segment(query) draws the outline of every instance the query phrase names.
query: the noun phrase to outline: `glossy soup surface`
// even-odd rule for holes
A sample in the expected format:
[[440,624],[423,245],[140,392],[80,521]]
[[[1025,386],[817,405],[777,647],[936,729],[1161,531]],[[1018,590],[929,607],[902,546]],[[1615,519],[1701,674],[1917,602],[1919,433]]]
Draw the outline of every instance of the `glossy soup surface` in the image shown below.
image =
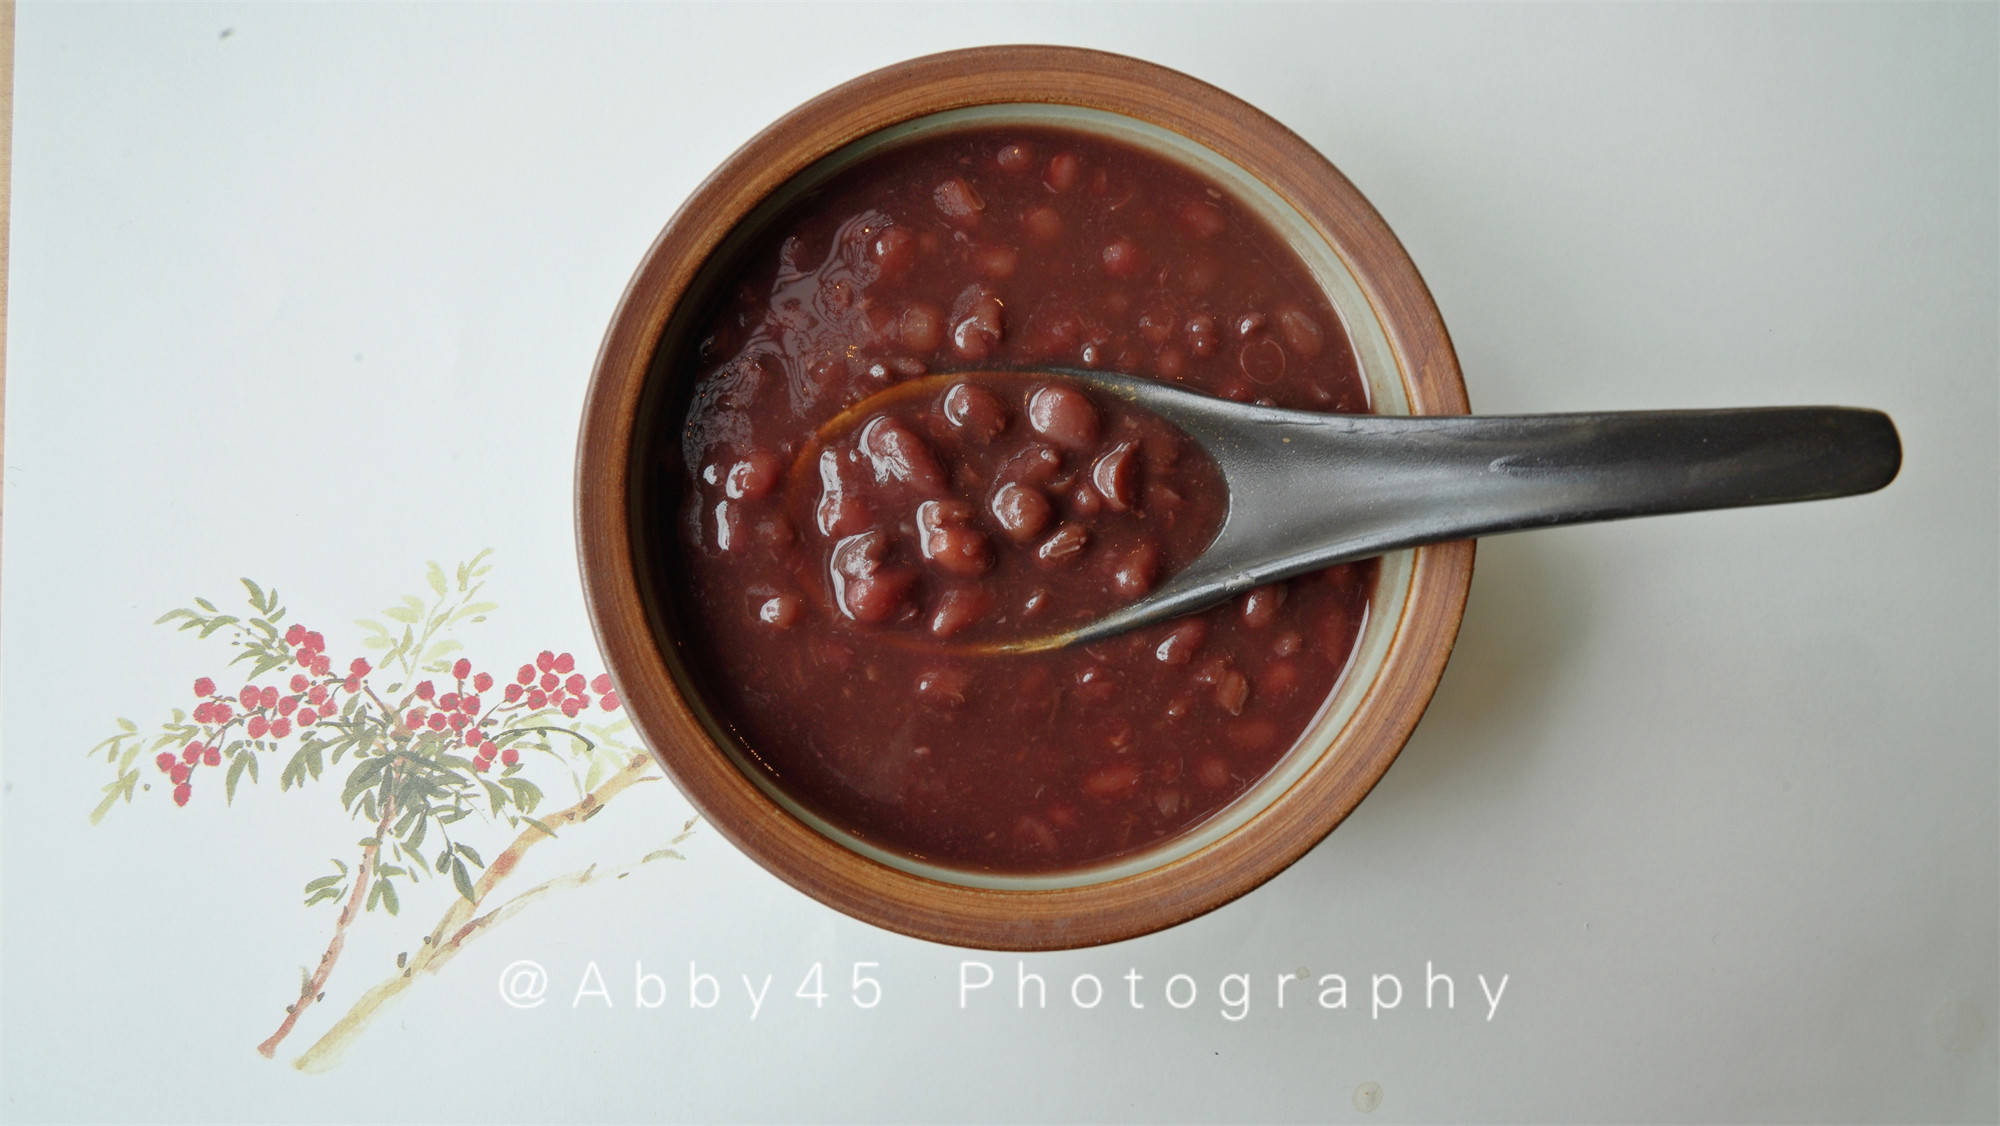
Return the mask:
[[[1184,167],[1105,139],[1050,129],[976,128],[915,141],[862,159],[794,205],[745,251],[678,375],[693,387],[675,456],[658,465],[677,531],[658,565],[686,660],[712,709],[783,790],[832,823],[889,849],[954,868],[1018,874],[1083,867],[1162,842],[1208,819],[1271,770],[1318,713],[1348,661],[1373,588],[1374,564],[1347,565],[1258,590],[1198,615],[1082,648],[1023,655],[979,655],[972,644],[1087,619],[1141,595],[1205,548],[1228,508],[1217,474],[1198,446],[1159,419],[1060,381],[977,371],[1072,366],[1124,371],[1223,396],[1307,410],[1366,411],[1367,397],[1341,323],[1300,261],[1251,211]],[[871,394],[904,388],[822,434],[828,422]]]

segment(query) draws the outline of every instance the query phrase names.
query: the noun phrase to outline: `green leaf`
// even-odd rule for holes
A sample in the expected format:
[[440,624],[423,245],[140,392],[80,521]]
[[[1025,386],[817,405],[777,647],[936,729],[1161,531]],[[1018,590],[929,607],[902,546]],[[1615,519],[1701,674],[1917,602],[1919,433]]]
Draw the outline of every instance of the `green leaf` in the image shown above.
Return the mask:
[[386,880],[379,885],[385,909],[391,916],[397,915],[399,910],[399,903],[397,894],[392,884]]
[[138,729],[136,724],[132,721],[123,717],[119,717],[117,722],[121,729],[129,733],[136,733]]
[[551,838],[557,836],[556,832],[548,825],[530,816],[522,815],[519,820],[532,826]]
[[216,612],[218,607],[204,598],[196,597],[193,601],[201,608],[212,613]]
[[415,623],[419,618],[420,614],[405,607],[398,606],[386,609],[385,614],[398,622],[409,623]]
[[382,897],[384,889],[389,885],[385,882],[379,880],[371,886],[367,897],[366,910],[372,912]]
[[320,877],[307,883],[304,887],[304,892],[309,895],[319,890],[336,886],[344,879],[344,875],[337,874]]
[[339,899],[342,894],[342,889],[329,887],[314,893],[307,897],[304,905],[310,907],[322,901]]
[[239,619],[229,615],[219,615],[211,619],[199,630],[198,637],[205,639],[218,630],[226,625],[235,624]]
[[447,593],[446,579],[443,571],[438,563],[432,561],[428,563],[427,578],[430,586],[436,595],[443,596]]
[[477,902],[475,891],[470,873],[462,861],[454,860],[452,864],[452,874],[455,885],[461,896],[470,902]]
[[249,592],[251,604],[261,612],[265,609],[264,593],[258,585],[246,576],[240,580],[242,584]]
[[478,852],[469,845],[461,842],[455,845],[457,852],[471,861],[473,865],[482,869],[486,867]]
[[357,797],[369,789],[381,776],[388,761],[386,757],[375,757],[361,760],[359,765],[351,772],[343,789],[342,800],[343,807],[351,806]]
[[233,805],[233,797],[239,781],[245,771],[247,763],[255,756],[251,753],[246,752],[238,755],[233,758],[226,774],[225,785],[226,804]]

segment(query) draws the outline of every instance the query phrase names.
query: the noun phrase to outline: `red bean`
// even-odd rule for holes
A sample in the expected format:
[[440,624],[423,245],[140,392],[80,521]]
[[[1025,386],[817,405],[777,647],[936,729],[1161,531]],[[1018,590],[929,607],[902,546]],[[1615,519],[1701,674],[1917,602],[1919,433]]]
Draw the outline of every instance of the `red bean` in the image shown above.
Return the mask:
[[1156,810],[1164,817],[1172,817],[1180,810],[1182,802],[1182,796],[1180,791],[1177,787],[1167,786],[1155,792],[1153,799]]
[[1195,315],[1188,320],[1185,327],[1188,348],[1195,356],[1205,358],[1213,355],[1219,346],[1220,329],[1215,318],[1211,315],[1204,313]]
[[1173,333],[1175,318],[1171,309],[1160,307],[1154,307],[1142,313],[1138,320],[1137,325],[1140,336],[1149,344],[1155,347],[1162,346]]
[[1302,358],[1310,359],[1319,355],[1324,345],[1323,333],[1318,324],[1304,311],[1294,306],[1285,306],[1278,310],[1277,319],[1280,333],[1287,347]]
[[773,515],[759,520],[755,528],[755,541],[768,548],[779,549],[790,546],[796,539],[795,531],[789,519],[782,515]]
[[878,415],[864,424],[860,436],[860,449],[871,465],[877,484],[894,482],[906,484],[920,492],[936,494],[945,490],[946,477],[934,454],[920,437],[899,422],[885,415]]
[[961,177],[950,177],[941,182],[933,189],[933,202],[948,221],[958,226],[967,227],[976,225],[980,214],[985,208],[984,200],[973,186]]
[[1303,647],[1303,637],[1295,630],[1286,630],[1277,635],[1272,647],[1273,654],[1281,658],[1295,656]]
[[1159,350],[1154,359],[1154,369],[1160,378],[1170,380],[1179,380],[1185,373],[1187,362],[1185,354],[1176,348],[1170,346]]
[[1258,689],[1272,697],[1281,699],[1290,696],[1298,685],[1301,674],[1296,662],[1289,660],[1278,660],[1266,667],[1259,677]]
[[1234,330],[1239,339],[1248,340],[1260,335],[1267,325],[1267,318],[1260,312],[1252,311],[1240,315],[1234,323]]
[[1024,815],[1017,820],[1014,830],[1016,840],[1032,851],[1051,853],[1058,851],[1059,842],[1053,829],[1045,822],[1032,816]]
[[858,622],[877,623],[887,621],[905,606],[907,596],[916,576],[905,568],[884,567],[882,561],[887,549],[886,537],[877,530],[846,537],[837,544],[832,554],[830,569],[837,603],[843,614]]
[[1137,503],[1138,487],[1137,442],[1128,440],[1118,444],[1098,458],[1092,465],[1091,482],[1112,510],[1121,512],[1130,510]]
[[1074,562],[1087,545],[1089,537],[1087,531],[1083,527],[1073,524],[1062,524],[1037,550],[1037,557],[1044,565],[1060,565]]
[[1140,780],[1140,768],[1136,763],[1120,762],[1100,767],[1088,774],[1082,782],[1081,789],[1086,796],[1101,800],[1110,800],[1123,797],[1130,793]]
[[1025,544],[1036,538],[1047,527],[1052,515],[1052,507],[1044,494],[1034,488],[1010,482],[996,490],[990,504],[991,513],[1005,535],[1018,544]]
[[1072,692],[1074,699],[1083,704],[1094,706],[1106,703],[1116,694],[1116,686],[1108,671],[1100,665],[1089,665],[1078,672]]
[[908,272],[916,263],[919,249],[917,236],[905,228],[892,226],[885,229],[875,238],[872,251],[882,277],[891,279],[899,277]]
[[1003,333],[1003,306],[996,297],[982,291],[968,291],[968,295],[961,295],[955,314],[957,318],[952,329],[953,348],[962,358],[975,361],[984,359],[998,343]]
[[1165,710],[1165,717],[1171,721],[1178,721],[1185,718],[1192,711],[1192,700],[1183,694],[1170,700]]
[[846,483],[843,477],[840,455],[831,449],[822,451],[819,465],[822,489],[816,510],[817,526],[822,534],[831,537],[847,536],[863,531],[871,517],[866,504]]
[[1032,240],[1042,243],[1051,243],[1063,236],[1064,224],[1061,215],[1053,207],[1043,206],[1032,209],[1023,217],[1023,228]]
[[1010,278],[1014,275],[1018,262],[1018,252],[1012,247],[993,245],[979,247],[974,253],[974,265],[983,276],[998,280]]
[[941,595],[932,615],[929,625],[931,632],[939,638],[947,638],[982,619],[992,606],[993,596],[981,587],[962,586],[950,588]]
[[1100,428],[1100,419],[1096,409],[1085,395],[1073,389],[1057,385],[1045,385],[1034,392],[1028,403],[1028,418],[1031,426],[1036,432],[1057,445],[1073,449],[1085,449],[1095,444]]
[[760,621],[780,629],[788,629],[798,620],[801,604],[797,597],[787,594],[780,594],[765,599],[758,608],[758,616]]
[[1034,444],[1023,449],[1004,464],[998,474],[999,479],[1034,486],[1043,486],[1053,481],[1061,469],[1063,463],[1061,455],[1050,446]]
[[1048,606],[1051,596],[1050,591],[1046,588],[1035,588],[1024,600],[1022,606],[1022,616],[1030,618],[1035,617]]
[[1014,142],[1003,146],[998,150],[995,160],[998,167],[1003,171],[1013,174],[1018,174],[1028,171],[1034,166],[1035,158],[1033,147],[1025,142]]
[[1151,589],[1158,575],[1160,555],[1157,545],[1150,541],[1141,541],[1128,552],[1120,562],[1113,574],[1113,586],[1117,593],[1126,598],[1137,598]]
[[751,501],[761,499],[770,493],[782,476],[785,466],[777,456],[767,451],[759,450],[751,453],[731,467],[724,483],[725,495],[731,499]]
[[1219,208],[1205,201],[1190,200],[1183,202],[1174,212],[1183,229],[1198,238],[1210,238],[1221,233],[1226,227],[1225,217]]
[[960,667],[948,666],[924,671],[917,678],[916,689],[919,699],[928,704],[943,707],[957,707],[963,705],[966,700],[971,681],[971,674]]
[[980,442],[990,441],[1004,430],[1008,421],[1007,407],[998,396],[982,387],[966,383],[956,383],[947,390],[941,401],[942,414],[948,424]]
[[1101,252],[1100,258],[1105,273],[1113,278],[1127,279],[1137,276],[1146,266],[1146,256],[1138,244],[1129,238],[1121,236],[1108,243]]
[[913,302],[904,308],[898,322],[898,337],[903,347],[915,352],[932,353],[944,344],[945,326],[943,313],[933,303]]
[[1271,585],[1253,589],[1244,596],[1241,610],[1244,623],[1254,628],[1265,628],[1274,623],[1287,596],[1287,588],[1282,585]]
[[984,535],[967,525],[971,510],[961,502],[932,500],[919,505],[917,518],[920,540],[920,552],[926,560],[949,574],[969,577],[981,574],[993,565],[992,549]]
[[1056,154],[1051,160],[1044,177],[1044,185],[1054,192],[1066,192],[1075,186],[1081,173],[1081,161],[1074,153],[1064,152]]
[[1231,773],[1226,762],[1220,756],[1211,754],[1203,757],[1197,761],[1193,771],[1194,779],[1208,789],[1221,789],[1231,784]]
[[1250,685],[1247,678],[1239,671],[1232,669],[1224,673],[1216,687],[1216,698],[1218,705],[1232,716],[1241,714],[1250,694]]
[[1228,729],[1227,736],[1232,746],[1242,750],[1261,750],[1274,744],[1279,736],[1276,725],[1268,719],[1254,718],[1231,724]]
[[1090,484],[1079,482],[1074,485],[1069,494],[1069,508],[1072,514],[1082,519],[1088,520],[1097,516],[1104,506],[1104,499]]
[[1208,628],[1205,622],[1199,618],[1191,618],[1178,625],[1160,642],[1155,651],[1156,660],[1169,665],[1187,665],[1199,650],[1206,637]]

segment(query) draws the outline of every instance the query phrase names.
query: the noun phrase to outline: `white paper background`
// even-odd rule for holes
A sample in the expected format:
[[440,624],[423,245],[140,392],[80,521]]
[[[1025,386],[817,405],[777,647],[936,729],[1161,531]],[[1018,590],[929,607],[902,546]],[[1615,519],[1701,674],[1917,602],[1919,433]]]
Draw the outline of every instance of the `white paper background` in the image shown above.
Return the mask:
[[[1996,386],[2000,386],[2000,158],[1995,7],[738,6],[28,6],[19,11],[4,543],[4,1113],[13,1120],[911,1119],[1994,1119],[2000,943]],[[677,203],[730,149],[791,105],[862,70],[934,49],[1015,40],[1119,49],[1189,71],[1261,105],[1332,157],[1396,227],[1436,293],[1484,412],[1842,401],[1888,409],[1902,428],[1908,464],[1890,490],[1860,500],[1532,534],[1484,544],[1461,643],[1427,719],[1384,784],[1326,844],[1256,894],[1185,927],[1112,948],[1027,959],[1057,994],[1049,1011],[1014,1011],[1009,987],[956,1010],[958,952],[881,933],[816,906],[704,833],[671,861],[524,913],[385,1010],[331,1075],[307,1078],[252,1053],[325,943],[331,912],[301,909],[297,889],[361,833],[320,789],[175,809],[156,791],[93,828],[85,818],[108,771],[82,754],[121,715],[156,722],[215,651],[149,622],[196,593],[233,599],[238,574],[275,582],[341,653],[358,652],[350,620],[422,587],[422,562],[496,548],[496,616],[467,641],[501,667],[549,646],[590,652],[569,537],[573,422],[600,332],[637,257]],[[289,1049],[303,1049],[445,905],[435,885],[395,920],[367,917]],[[687,807],[657,783],[532,860],[544,875],[657,847]],[[1354,1008],[1273,1007],[1276,974],[1347,974]],[[530,957],[555,981],[542,1009],[510,1010],[494,989],[501,966]],[[882,1007],[859,1012],[839,987],[854,960],[881,962]],[[1426,959],[1457,977],[1457,1010],[1424,1012],[1417,992]],[[1223,1020],[1213,990],[1239,970],[1256,981],[1248,1019]],[[687,962],[724,976],[722,1007],[687,1010]],[[668,975],[667,1007],[633,1009],[634,962]],[[589,960],[604,967],[616,1007],[568,1003]],[[1370,974],[1403,975],[1404,1007],[1369,1019]],[[1076,1012],[1062,994],[1081,971],[1113,987],[1102,1008]],[[822,1012],[789,996],[814,961],[837,987]],[[1201,1003],[1175,1013],[1156,991],[1176,971],[1201,982]],[[729,974],[776,977],[756,1022]],[[1512,975],[1491,1023],[1471,977]],[[1128,969],[1145,974],[1145,1011],[1122,1000]]]

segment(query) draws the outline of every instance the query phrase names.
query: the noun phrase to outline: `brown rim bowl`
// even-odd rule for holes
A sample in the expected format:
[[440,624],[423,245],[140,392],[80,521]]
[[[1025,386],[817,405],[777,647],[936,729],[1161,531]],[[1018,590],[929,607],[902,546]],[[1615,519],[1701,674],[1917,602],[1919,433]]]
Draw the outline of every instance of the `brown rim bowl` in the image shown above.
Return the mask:
[[598,356],[581,426],[576,484],[579,561],[593,626],[633,724],[681,789],[722,835],[784,881],[852,917],[920,938],[975,948],[1025,950],[1079,947],[1126,939],[1179,923],[1242,896],[1298,859],[1341,821],[1387,771],[1429,702],[1455,639],[1471,577],[1472,544],[1445,544],[1385,557],[1357,653],[1318,721],[1271,775],[1208,824],[1135,856],[1079,872],[1016,878],[933,868],[885,853],[820,822],[751,770],[690,684],[666,616],[656,610],[649,545],[657,524],[639,468],[676,378],[659,357],[675,355],[734,246],[790,197],[871,147],[928,130],[979,122],[1056,124],[1109,135],[1199,167],[1259,210],[1308,262],[1346,323],[1378,411],[1449,415],[1467,410],[1466,392],[1441,318],[1412,262],[1378,214],[1327,160],[1283,126],[1235,97],[1185,75],[1130,58],[1064,47],[979,47],[916,59],[864,75],[797,107],[748,142],[699,186],[650,247],[618,306]]

